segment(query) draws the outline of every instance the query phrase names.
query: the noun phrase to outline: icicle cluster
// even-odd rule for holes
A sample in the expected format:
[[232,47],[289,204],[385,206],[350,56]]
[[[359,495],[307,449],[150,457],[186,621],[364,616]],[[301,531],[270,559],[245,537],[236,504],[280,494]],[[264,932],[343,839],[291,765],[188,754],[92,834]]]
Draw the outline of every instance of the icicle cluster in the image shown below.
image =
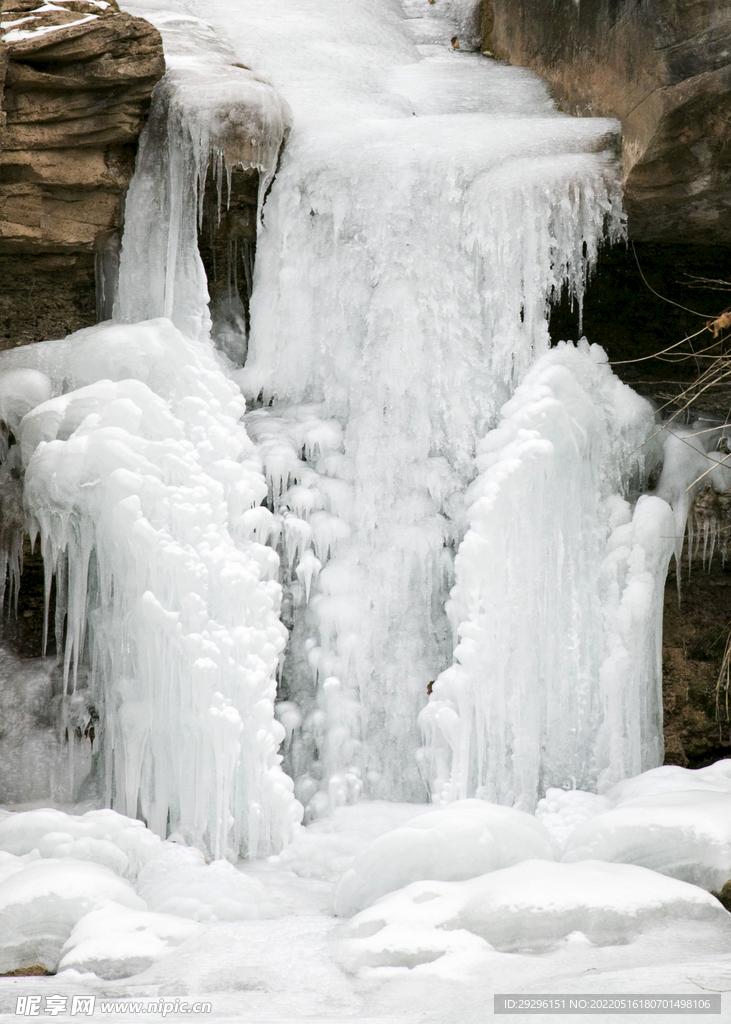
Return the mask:
[[660,646],[663,585],[672,546],[672,513],[667,503],[655,497],[640,498],[633,516],[626,498],[654,447],[645,445],[654,428],[652,407],[612,375],[601,350],[582,343],[578,349],[563,344],[540,359],[502,411],[502,423],[480,443],[477,461],[480,474],[470,489],[469,528],[456,559],[456,582],[448,608],[458,639],[454,664],[439,677],[421,719],[428,741],[420,756],[437,802],[473,796],[530,810],[548,786],[601,789],[662,761]]
[[219,212],[231,193],[231,176],[235,167],[259,172],[259,211],[274,174],[280,150],[289,128],[291,114],[285,101],[266,81],[236,62],[235,55],[220,43],[208,26],[194,18],[163,14],[150,18],[162,30],[168,71],[154,92],[148,125],[141,136],[135,174],[127,198],[118,295],[113,318],[130,323],[164,315],[189,337],[206,337],[211,328],[206,277],[197,246],[206,176],[211,166],[217,182]]
[[[728,451],[727,428],[717,424],[709,427],[707,421],[699,420],[687,428],[668,423],[661,436],[664,443],[664,462],[657,488],[657,494],[671,504],[674,513],[675,557],[679,570],[687,526],[689,560],[701,553],[703,563],[710,563],[717,545],[721,547],[721,555],[725,560],[728,541],[727,511],[723,506],[727,504],[727,498],[719,498],[731,489],[731,457]],[[678,586],[682,574],[678,571]]]
[[253,539],[259,505],[267,490],[252,444],[239,421],[246,407],[237,389],[222,373],[207,344],[187,340],[166,320],[131,326],[111,325],[82,331],[68,338],[2,354],[2,367],[29,366],[45,372],[61,395],[36,405],[18,424],[29,532],[39,534],[46,572],[47,603],[53,577],[56,585],[56,639],[63,656],[65,693],[76,689],[81,659],[88,663],[90,694],[100,716],[103,799],[124,814],[142,816],[161,836],[177,831],[206,844],[215,858],[234,853],[262,854],[286,844],[301,813],[277,751],[286,731],[273,717],[277,669],[287,635],[278,618],[281,591],[276,553]]

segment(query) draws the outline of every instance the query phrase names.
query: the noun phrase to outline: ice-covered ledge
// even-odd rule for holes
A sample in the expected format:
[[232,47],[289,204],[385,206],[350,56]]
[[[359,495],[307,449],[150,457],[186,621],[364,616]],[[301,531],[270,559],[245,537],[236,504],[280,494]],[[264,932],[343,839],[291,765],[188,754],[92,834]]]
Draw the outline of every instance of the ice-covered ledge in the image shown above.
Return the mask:
[[[245,296],[239,297],[235,282],[250,280],[255,226],[292,122],[289,105],[267,80],[237,61],[236,56],[207,23],[188,16],[134,7],[160,30],[169,71],[155,91],[148,129],[142,137],[136,175],[131,188],[122,259],[121,286],[114,309],[114,317],[130,323],[156,316],[169,317],[186,335],[202,336],[211,329],[206,309],[216,284],[208,282],[199,247],[205,225],[209,245],[215,245],[215,235],[225,233],[228,249],[223,290],[228,292],[229,312],[243,322]],[[230,217],[232,206],[243,208],[243,216]],[[245,332],[242,328],[241,344],[245,346]]]

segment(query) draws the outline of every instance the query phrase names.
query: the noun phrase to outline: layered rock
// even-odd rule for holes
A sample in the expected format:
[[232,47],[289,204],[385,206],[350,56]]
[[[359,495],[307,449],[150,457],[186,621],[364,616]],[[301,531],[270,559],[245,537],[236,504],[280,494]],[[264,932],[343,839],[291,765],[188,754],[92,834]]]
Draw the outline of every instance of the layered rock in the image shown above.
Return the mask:
[[624,174],[630,234],[635,239],[731,245],[731,6],[724,0],[552,0],[484,0],[483,48],[513,63],[529,66],[548,81],[561,108],[571,113],[617,117],[622,121]]
[[45,4],[36,0],[0,0],[1,21],[0,64],[0,221],[0,348],[67,333],[96,320],[94,266],[113,255],[120,218],[120,203],[133,172],[136,147],[153,88],[165,70],[161,39],[156,29],[145,20],[125,14],[107,0],[60,0]]

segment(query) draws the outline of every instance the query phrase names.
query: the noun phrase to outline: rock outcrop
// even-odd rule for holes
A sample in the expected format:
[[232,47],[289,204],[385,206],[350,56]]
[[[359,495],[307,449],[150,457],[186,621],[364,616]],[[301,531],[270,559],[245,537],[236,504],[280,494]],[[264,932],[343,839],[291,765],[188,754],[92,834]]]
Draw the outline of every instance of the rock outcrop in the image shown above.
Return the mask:
[[560,108],[574,114],[618,117],[622,123],[625,187],[631,237],[642,240],[731,245],[731,7],[726,0],[551,0],[483,0],[483,49],[512,63],[531,67],[549,82]]
[[104,0],[0,0],[0,282],[0,349],[67,333],[96,321],[95,269],[114,257],[121,201],[133,171],[136,147],[153,88],[165,70],[160,34],[149,22],[120,12],[115,3]]

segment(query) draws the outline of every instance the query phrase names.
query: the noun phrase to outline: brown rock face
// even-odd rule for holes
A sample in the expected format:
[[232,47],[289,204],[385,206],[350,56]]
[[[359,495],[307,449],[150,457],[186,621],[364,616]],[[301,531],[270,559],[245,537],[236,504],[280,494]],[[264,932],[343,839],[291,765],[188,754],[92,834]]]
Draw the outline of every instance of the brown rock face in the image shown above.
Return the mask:
[[64,334],[95,322],[95,264],[114,248],[114,237],[119,226],[120,202],[133,172],[136,147],[153,88],[165,70],[161,39],[156,29],[145,20],[120,13],[115,3],[102,0],[60,0],[48,5],[39,0],[0,0],[0,272],[0,349]]
[[725,0],[533,0],[484,0],[483,47],[511,63],[529,66],[548,81],[561,108],[574,114],[618,117],[622,121],[624,173],[630,235],[637,240],[731,244],[731,5]]

